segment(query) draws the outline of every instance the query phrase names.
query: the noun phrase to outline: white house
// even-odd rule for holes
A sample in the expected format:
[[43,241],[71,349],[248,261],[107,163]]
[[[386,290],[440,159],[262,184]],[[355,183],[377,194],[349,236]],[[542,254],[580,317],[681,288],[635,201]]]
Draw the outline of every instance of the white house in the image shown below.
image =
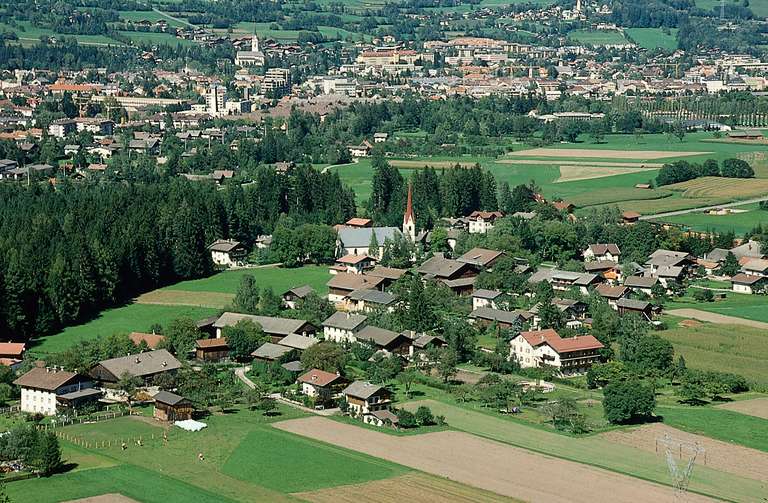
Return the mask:
[[472,301],[473,311],[479,308],[486,307],[494,309],[500,309],[496,303],[496,301],[502,296],[502,292],[494,290],[482,289],[478,289],[473,292],[472,297]]
[[357,341],[356,336],[367,324],[367,316],[359,314],[352,314],[345,312],[336,312],[328,318],[322,322],[324,339],[339,343],[346,342],[348,343]]
[[384,387],[367,382],[359,381],[354,381],[348,386],[342,392],[348,403],[348,410],[351,415],[355,417],[361,417],[364,423],[380,426],[388,420],[392,422],[396,421],[389,409],[391,402],[391,392]]
[[768,284],[768,278],[752,274],[738,273],[731,278],[732,286],[732,290],[737,293],[750,294],[757,293],[761,293],[765,291]]
[[524,368],[546,365],[558,368],[562,375],[571,375],[584,373],[595,363],[600,362],[600,356],[598,351],[604,347],[597,339],[590,335],[562,339],[555,330],[551,329],[522,332],[510,341],[510,357],[515,359]]
[[468,232],[471,234],[476,233],[481,234],[485,234],[493,228],[496,220],[503,217],[503,213],[498,211],[473,211],[468,218]]
[[36,367],[14,381],[15,384],[21,388],[21,402],[20,407],[22,412],[39,413],[48,416],[55,415],[63,406],[72,405],[101,395],[100,391],[93,388],[93,381],[88,377],[76,373],[53,368],[47,368]]
[[242,263],[247,254],[247,250],[245,248],[240,242],[232,240],[223,240],[219,239],[207,247],[211,252],[211,257],[214,264],[221,266],[233,266]]
[[297,381],[301,386],[301,393],[314,399],[319,402],[327,402],[336,397],[341,386],[349,381],[343,378],[340,374],[328,372],[318,369],[311,369],[299,377]]
[[593,261],[610,261],[618,263],[620,260],[621,253],[618,245],[611,243],[607,244],[590,244],[586,250],[583,253],[584,260],[588,262]]

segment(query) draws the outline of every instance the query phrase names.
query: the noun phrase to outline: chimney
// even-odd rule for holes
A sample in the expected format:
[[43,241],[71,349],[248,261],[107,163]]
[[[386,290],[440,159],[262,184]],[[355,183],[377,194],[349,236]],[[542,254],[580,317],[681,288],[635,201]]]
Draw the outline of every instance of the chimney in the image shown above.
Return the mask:
[[139,356],[136,356],[135,361],[136,364],[139,364],[140,363],[140,359]]
[[163,361],[162,364],[163,367],[166,367],[167,366],[167,362],[165,361]]

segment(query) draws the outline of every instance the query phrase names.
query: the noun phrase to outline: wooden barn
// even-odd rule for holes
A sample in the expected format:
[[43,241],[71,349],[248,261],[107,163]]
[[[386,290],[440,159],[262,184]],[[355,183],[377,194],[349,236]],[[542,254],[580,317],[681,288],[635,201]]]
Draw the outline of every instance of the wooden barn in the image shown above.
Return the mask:
[[194,409],[191,402],[183,397],[167,391],[159,391],[153,398],[155,402],[154,412],[153,416],[157,419],[170,422],[184,420],[188,420],[192,418],[192,414]]

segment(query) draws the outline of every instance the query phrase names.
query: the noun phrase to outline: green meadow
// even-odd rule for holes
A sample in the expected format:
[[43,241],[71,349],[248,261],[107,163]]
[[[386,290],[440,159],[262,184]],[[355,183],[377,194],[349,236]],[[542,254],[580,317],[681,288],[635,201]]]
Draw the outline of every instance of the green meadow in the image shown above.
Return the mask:
[[279,294],[290,288],[307,284],[313,287],[317,292],[322,294],[328,290],[325,285],[331,277],[327,266],[305,266],[300,268],[289,268],[265,267],[224,271],[206,278],[180,282],[163,289],[167,291],[179,290],[200,292],[235,293],[243,276],[250,275],[256,279],[256,283],[262,288],[270,287]]
[[[685,226],[697,231],[733,232],[737,235],[743,235],[752,230],[757,224],[768,225],[768,211],[759,209],[758,204],[751,204],[734,208],[739,213],[733,213],[725,215],[712,215],[699,212],[665,218],[661,221]],[[747,210],[742,212],[739,210]]]
[[667,33],[661,28],[628,28],[624,30],[631,38],[635,42],[641,47],[650,50],[660,48],[671,52],[677,48],[677,40],[676,38],[677,32],[676,28],[669,29],[669,33]]
[[699,302],[689,297],[685,297],[665,305],[665,309],[675,309],[688,308],[697,309],[714,313],[764,322],[768,322],[768,299],[762,295],[755,295],[743,294],[728,292],[725,299],[712,302]]
[[601,45],[617,45],[629,43],[620,31],[614,30],[575,30],[568,33],[568,37],[578,42],[585,44],[598,46]]

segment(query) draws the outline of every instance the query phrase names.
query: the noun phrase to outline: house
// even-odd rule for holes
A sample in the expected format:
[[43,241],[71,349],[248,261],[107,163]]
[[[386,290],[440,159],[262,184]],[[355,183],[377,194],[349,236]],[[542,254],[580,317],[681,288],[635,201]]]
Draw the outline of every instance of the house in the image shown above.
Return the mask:
[[478,269],[475,265],[446,258],[441,254],[436,254],[418,267],[417,272],[422,275],[424,279],[441,281],[457,294],[469,294],[472,292],[474,283],[478,274]]
[[337,373],[328,372],[318,369],[311,369],[297,378],[297,383],[301,384],[301,391],[304,395],[315,398],[316,403],[329,403],[338,396],[343,388],[349,384],[349,381]]
[[588,262],[593,261],[604,261],[619,262],[621,254],[619,247],[616,244],[611,243],[607,244],[590,244],[586,250],[582,253],[584,260]]
[[628,295],[630,291],[628,287],[620,285],[616,286],[612,286],[604,284],[596,286],[595,290],[602,298],[606,299],[609,305],[616,310],[617,308],[616,301]]
[[360,255],[346,255],[337,259],[335,264],[331,269],[331,274],[336,274],[340,272],[345,272],[355,274],[361,274],[365,271],[373,268],[377,260],[365,254]]
[[649,256],[646,262],[646,276],[654,276],[661,277],[660,270],[666,278],[676,277],[687,274],[688,270],[695,265],[694,259],[688,252],[681,252],[662,249],[658,249]]
[[306,298],[310,294],[315,292],[314,288],[308,285],[301,286],[292,288],[282,293],[282,300],[283,306],[289,309],[296,309],[298,302]]
[[764,258],[762,247],[760,242],[750,240],[746,242],[729,250],[733,253],[737,260],[741,260],[741,259],[746,257],[751,258]]
[[638,223],[641,216],[641,214],[637,212],[631,211],[626,211],[622,213],[622,223],[625,225],[633,225]]
[[378,132],[373,134],[374,143],[383,143],[387,141],[388,137],[388,133],[384,132]]
[[628,276],[624,282],[624,286],[628,287],[634,292],[641,292],[649,296],[652,296],[652,289],[659,281],[657,277],[634,276]]
[[360,417],[365,423],[379,425],[385,424],[383,420],[373,415],[375,412],[384,410],[388,411],[391,404],[392,393],[382,386],[377,385],[362,381],[354,381],[341,392],[347,401],[349,414],[355,417]]
[[768,277],[742,273],[738,273],[731,278],[733,292],[747,294],[764,293],[768,287]]
[[169,373],[173,374],[181,367],[181,363],[165,349],[155,350],[101,361],[91,369],[90,374],[95,380],[108,384],[115,384],[126,374],[139,378],[149,385],[160,374]]
[[76,407],[96,399],[101,396],[101,392],[93,387],[93,381],[89,377],[61,369],[36,367],[16,379],[13,383],[21,388],[20,411],[48,416],[56,415],[64,406]]
[[768,260],[755,258],[751,258],[744,261],[741,268],[741,272],[745,274],[764,277],[768,276]]
[[276,361],[294,350],[294,349],[274,343],[266,342],[250,354],[256,360],[271,362]]
[[225,240],[219,239],[207,247],[211,253],[212,262],[216,265],[228,267],[241,264],[247,256],[247,250],[240,242],[232,240]]
[[410,354],[410,348],[412,341],[406,334],[395,332],[381,328],[368,325],[359,330],[356,336],[357,341],[367,343],[376,348],[390,354],[396,354],[402,356],[406,356]]
[[337,256],[370,254],[371,243],[379,250],[372,254],[374,259],[380,260],[383,254],[385,241],[394,241],[397,235],[402,236],[401,230],[395,227],[343,227],[338,230],[337,251]]
[[180,421],[192,419],[192,415],[194,408],[190,401],[179,395],[165,391],[161,391],[153,396],[154,404],[154,408],[153,417],[159,420],[169,422]]
[[532,274],[527,280],[529,284],[534,285],[544,281],[549,282],[555,291],[566,291],[573,288],[578,290],[585,295],[589,295],[589,287],[599,284],[602,281],[599,275],[588,273],[582,273],[552,269],[544,269],[542,268]]
[[531,313],[519,310],[511,311],[507,311],[485,307],[480,307],[469,313],[469,318],[476,324],[482,327],[486,327],[494,323],[499,329],[507,329],[511,328],[517,324],[521,326],[532,318]]
[[521,332],[510,341],[510,358],[515,358],[522,368],[537,367],[545,365],[555,367],[565,376],[585,373],[592,365],[600,361],[599,350],[605,347],[591,335],[563,338],[553,329],[544,329],[546,330]]
[[500,257],[504,256],[504,252],[480,248],[473,248],[455,260],[457,261],[473,265],[480,269],[491,269]]
[[472,294],[472,304],[473,310],[477,310],[479,308],[488,307],[494,309],[498,309],[496,301],[502,297],[502,292],[494,290],[482,289],[477,289]]
[[328,318],[322,322],[324,339],[340,343],[345,342],[355,342],[359,331],[365,327],[367,323],[367,316],[359,314],[351,314],[347,312],[339,312],[334,313]]
[[618,282],[622,280],[622,273],[619,265],[614,261],[603,260],[605,261],[590,261],[584,262],[584,268],[587,273],[601,275],[599,276],[611,283]]
[[565,201],[556,201],[551,204],[555,209],[559,211],[563,211],[570,214],[575,210],[575,205],[569,202]]
[[278,341],[278,344],[298,351],[302,351],[318,343],[317,339],[313,337],[309,337],[296,334],[289,334],[283,338]]
[[371,152],[372,146],[369,142],[365,141],[360,145],[351,145],[347,147],[351,157],[356,158],[368,157]]
[[[584,302],[572,299],[560,298],[551,298],[551,303],[563,316],[566,322],[566,326],[570,328],[579,328],[586,317],[588,305]],[[536,329],[540,328],[542,318],[538,315],[541,308],[541,303],[538,303],[528,311],[533,315],[531,326]]]
[[328,297],[329,302],[338,303],[344,302],[353,291],[364,289],[381,289],[384,279],[380,277],[370,276],[366,274],[338,273],[331,278],[326,284],[329,290]]
[[[443,337],[423,334],[422,335],[413,340],[410,350],[409,356],[412,361],[415,355],[420,353],[422,354],[431,348],[442,348],[447,346],[447,343]],[[424,356],[420,361],[425,362],[427,358]]]
[[620,317],[627,313],[631,314],[635,314],[649,321],[653,321],[659,310],[654,307],[650,302],[626,298],[621,298],[616,301],[616,308]]
[[374,269],[370,270],[366,274],[371,277],[382,278],[381,288],[384,289],[388,288],[391,284],[403,277],[408,271],[405,269],[394,268],[377,265]]
[[281,339],[290,334],[296,334],[310,336],[314,334],[317,330],[315,326],[305,320],[276,317],[250,315],[230,312],[225,312],[214,322],[213,327],[216,332],[216,338],[221,338],[223,333],[223,328],[236,325],[239,321],[248,320],[254,323],[261,328],[263,332],[271,337],[273,342],[277,343]]
[[468,225],[468,232],[471,234],[485,234],[493,228],[496,221],[505,215],[499,211],[474,211],[467,217]]
[[132,341],[134,345],[139,346],[146,343],[146,347],[151,350],[157,349],[158,345],[165,340],[165,337],[162,335],[151,333],[130,332],[129,339]]
[[202,339],[196,340],[195,349],[195,356],[197,360],[205,362],[217,362],[229,357],[229,349],[226,338],[222,337],[223,338]]
[[0,365],[13,366],[21,362],[23,359],[26,348],[25,343],[9,342],[2,342],[0,345]]
[[368,312],[382,310],[392,312],[397,301],[397,296],[388,292],[383,292],[378,290],[366,289],[352,291],[345,300],[346,307],[349,312]]

